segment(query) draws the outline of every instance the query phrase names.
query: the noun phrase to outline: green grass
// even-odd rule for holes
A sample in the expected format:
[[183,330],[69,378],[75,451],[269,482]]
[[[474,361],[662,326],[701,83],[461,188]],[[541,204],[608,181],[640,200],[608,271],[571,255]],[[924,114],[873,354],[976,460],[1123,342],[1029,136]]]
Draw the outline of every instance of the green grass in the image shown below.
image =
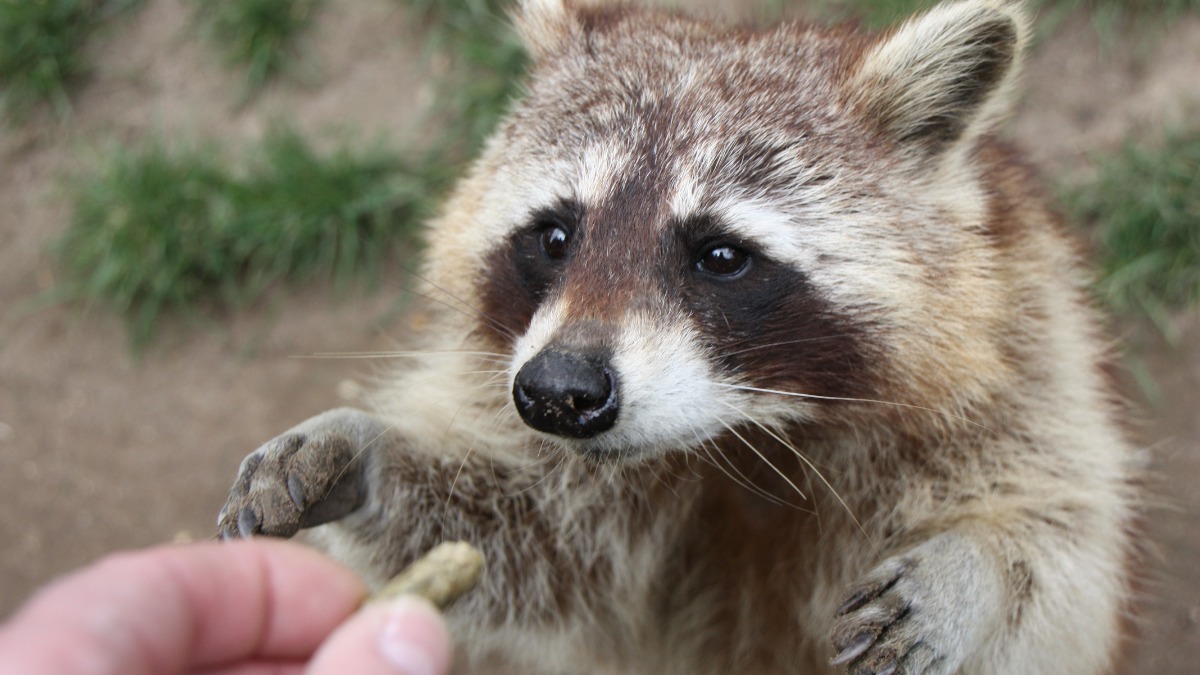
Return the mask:
[[247,92],[253,92],[272,79],[287,71],[300,59],[300,40],[309,30],[323,0],[191,0],[193,7],[193,18],[201,33],[221,50],[227,66],[246,69],[247,79]]
[[513,2],[497,0],[400,0],[428,29],[428,46],[449,61],[449,71],[437,74],[437,109],[441,127],[437,144],[446,163],[460,164],[474,154],[494,128],[515,95],[527,65],[526,56],[509,23],[508,12]]
[[[275,133],[237,159],[228,157],[216,146],[169,147],[155,140],[133,149],[112,148],[99,167],[71,182],[72,224],[57,248],[64,274],[59,297],[107,304],[127,318],[135,348],[147,344],[164,314],[189,314],[205,306],[238,307],[257,299],[271,285],[322,276],[342,285],[355,279],[378,279],[380,267],[399,242],[414,242],[406,234],[434,211],[445,188],[494,127],[512,97],[525,62],[500,2],[404,0],[428,26],[429,46],[449,57],[447,72],[442,72],[434,139],[409,162],[392,150],[357,151],[345,146],[321,154],[293,130]],[[255,1],[198,3],[195,9],[207,32],[221,35],[238,61],[251,61],[251,81],[260,81],[283,66],[285,49],[313,12],[316,2]]]
[[1042,34],[1048,34],[1073,12],[1081,10],[1087,12],[1096,31],[1106,42],[1112,43],[1123,38],[1130,28],[1141,29],[1150,28],[1150,31],[1138,30],[1142,37],[1157,35],[1156,27],[1161,29],[1172,19],[1184,12],[1200,12],[1200,0],[1030,0],[1030,4],[1037,10],[1039,23],[1043,27]]
[[140,0],[0,0],[0,113],[18,121],[37,105],[48,102],[63,119],[71,114],[69,87],[88,73],[87,61],[83,51],[85,43],[98,27],[115,15],[138,4]]
[[1097,287],[1101,296],[1120,312],[1148,314],[1162,328],[1172,311],[1200,304],[1200,126],[1191,130],[1167,134],[1160,146],[1148,147],[1131,143],[1114,155],[1099,160],[1099,175],[1086,185],[1068,191],[1065,200],[1071,212],[1083,222],[1093,226],[1101,255],[1101,278]]
[[70,229],[56,247],[65,273],[59,294],[68,299],[106,303],[127,318],[134,346],[145,346],[163,313],[188,313],[201,306],[237,307],[254,300],[273,284],[323,277],[341,285],[356,279],[377,280],[381,262],[404,240],[414,224],[428,215],[429,194],[439,192],[447,177],[415,170],[394,153],[374,144],[370,150],[357,150],[346,143],[327,153],[320,153],[294,131],[282,130],[270,135],[244,155],[253,159],[240,171],[214,147],[171,148],[155,141],[133,150],[114,148],[95,173],[75,179],[70,188],[74,208]]

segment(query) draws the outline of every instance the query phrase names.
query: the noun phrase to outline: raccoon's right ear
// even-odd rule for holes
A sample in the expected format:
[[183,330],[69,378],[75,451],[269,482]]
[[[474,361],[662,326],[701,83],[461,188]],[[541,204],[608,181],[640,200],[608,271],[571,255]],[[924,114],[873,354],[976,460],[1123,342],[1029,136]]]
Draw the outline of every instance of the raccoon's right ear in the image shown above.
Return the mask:
[[514,13],[514,22],[519,36],[526,49],[534,60],[539,60],[561,48],[575,34],[580,30],[579,24],[569,0],[521,0]]
[[1019,2],[1012,0],[969,0],[942,4],[904,24],[867,50],[847,82],[852,102],[904,152],[922,159],[937,155],[961,142],[993,130],[1010,106],[1010,94],[1028,34],[1027,20]]

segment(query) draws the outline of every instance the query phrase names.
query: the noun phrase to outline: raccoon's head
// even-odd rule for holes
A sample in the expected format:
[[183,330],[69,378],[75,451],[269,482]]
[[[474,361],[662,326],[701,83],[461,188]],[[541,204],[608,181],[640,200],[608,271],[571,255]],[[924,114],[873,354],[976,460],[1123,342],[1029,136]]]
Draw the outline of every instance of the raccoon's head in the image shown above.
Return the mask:
[[479,304],[478,334],[511,353],[511,401],[526,424],[572,450],[594,457],[631,459],[695,445],[748,424],[817,423],[845,414],[865,399],[908,399],[907,405],[932,405],[934,396],[914,393],[971,386],[939,373],[917,371],[946,357],[945,349],[987,350],[970,342],[990,329],[978,306],[988,300],[986,245],[979,242],[988,206],[970,156],[1001,115],[1026,31],[1018,10],[1001,0],[975,0],[942,6],[885,36],[865,36],[848,30],[785,26],[765,30],[730,29],[669,14],[571,4],[566,0],[525,0],[516,19],[535,62],[527,94],[505,122],[431,234],[431,275]]

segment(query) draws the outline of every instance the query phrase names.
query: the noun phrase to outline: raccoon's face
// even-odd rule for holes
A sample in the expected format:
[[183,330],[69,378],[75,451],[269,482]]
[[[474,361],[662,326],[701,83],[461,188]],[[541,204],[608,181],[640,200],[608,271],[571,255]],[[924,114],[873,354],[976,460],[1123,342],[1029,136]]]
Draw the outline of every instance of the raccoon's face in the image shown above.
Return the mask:
[[[974,185],[968,176],[954,183],[955,202],[911,168],[953,155],[972,121],[941,110],[918,121],[889,119],[855,98],[853,80],[869,76],[873,43],[850,34],[787,29],[759,33],[731,32],[665,15],[567,8],[549,0],[530,0],[521,19],[538,62],[527,96],[494,138],[474,177],[478,191],[469,233],[478,272],[472,283],[484,316],[478,331],[511,352],[511,400],[524,423],[570,449],[595,458],[633,459],[693,446],[752,424],[772,429],[784,423],[820,421],[842,402],[879,396],[895,341],[890,335],[922,293],[928,256],[966,245],[952,236],[929,242],[925,219],[980,219],[981,205],[955,206]],[[975,115],[985,95],[970,97],[959,82],[958,105]],[[1005,78],[1007,67],[998,69],[979,85],[989,91]],[[1016,40],[1012,21],[1002,15],[995,29]],[[1010,44],[996,59],[1011,63],[1016,47]]]
[[[834,396],[851,394],[860,356],[852,323],[840,319],[813,290],[804,272],[774,254],[768,243],[716,213],[681,215],[653,205],[661,197],[640,186],[628,186],[607,200],[561,198],[534,213],[490,257],[484,305],[490,315],[520,336],[513,342],[512,393],[515,408],[529,426],[562,439],[584,453],[629,456],[697,443],[744,421],[754,401],[740,385]],[[789,405],[779,412],[797,413],[803,406]],[[631,200],[646,203],[628,213]]]

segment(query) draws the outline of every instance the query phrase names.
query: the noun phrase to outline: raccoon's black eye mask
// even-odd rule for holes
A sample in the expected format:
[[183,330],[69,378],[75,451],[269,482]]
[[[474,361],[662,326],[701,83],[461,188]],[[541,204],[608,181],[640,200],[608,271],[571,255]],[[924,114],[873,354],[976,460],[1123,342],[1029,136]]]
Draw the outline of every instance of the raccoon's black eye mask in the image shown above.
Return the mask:
[[540,303],[558,276],[562,265],[572,256],[577,232],[583,213],[583,208],[574,201],[563,200],[553,206],[541,209],[532,214],[526,227],[518,231],[513,238],[514,263],[523,289],[535,302]]
[[[584,214],[584,207],[571,200],[562,200],[556,204],[536,211],[530,216],[528,225],[514,236],[515,265],[528,295],[539,304],[559,275],[561,268],[572,256],[575,251]],[[728,233],[714,218],[698,217],[671,228],[669,236],[673,241],[663,243],[664,249],[686,257],[691,271],[706,281],[727,282],[742,279],[750,272],[758,258],[756,247],[740,241]]]

